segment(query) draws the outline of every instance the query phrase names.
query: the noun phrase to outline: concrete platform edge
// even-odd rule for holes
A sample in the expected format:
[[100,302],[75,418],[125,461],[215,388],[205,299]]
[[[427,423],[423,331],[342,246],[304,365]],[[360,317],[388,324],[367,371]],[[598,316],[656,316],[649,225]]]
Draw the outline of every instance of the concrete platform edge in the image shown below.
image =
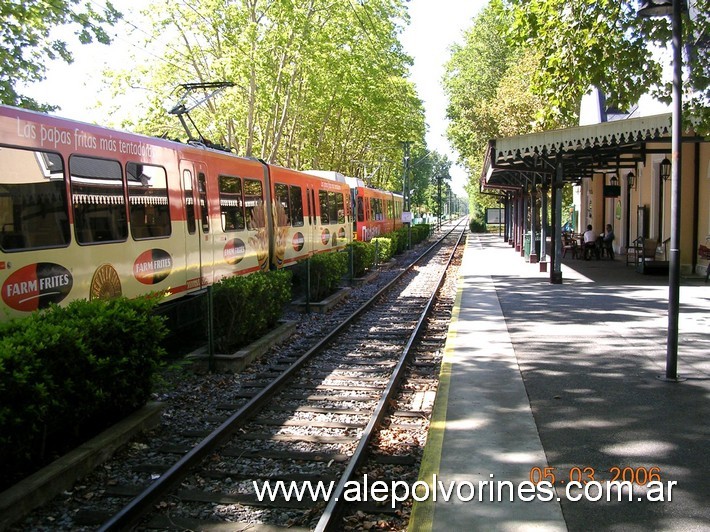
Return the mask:
[[106,430],[71,452],[59,458],[44,468],[16,484],[0,494],[0,532],[18,520],[35,508],[45,504],[62,491],[71,488],[75,481],[87,474],[97,466],[109,459],[117,450],[131,440],[137,433],[150,429],[158,424],[164,408],[163,402],[151,402],[123,420]]
[[[431,481],[439,471],[446,421],[452,361],[454,354],[453,347],[462,296],[462,287],[459,283],[444,351],[435,401],[433,407],[429,430],[421,464],[418,482],[422,482],[428,485],[430,493],[434,488]],[[416,532],[428,532],[432,530],[434,514],[434,503],[429,497],[424,500],[414,502],[407,531]]]

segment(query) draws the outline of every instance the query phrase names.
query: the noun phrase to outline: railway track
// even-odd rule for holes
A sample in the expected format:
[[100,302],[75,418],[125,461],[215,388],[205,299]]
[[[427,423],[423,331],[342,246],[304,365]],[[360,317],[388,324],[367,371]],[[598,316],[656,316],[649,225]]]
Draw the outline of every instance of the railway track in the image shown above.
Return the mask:
[[[433,366],[425,345],[419,346],[420,356],[408,371],[413,372],[403,390],[399,390],[418,335],[462,232],[453,230],[429,254],[410,267],[303,354],[288,353],[265,372],[254,373],[231,394],[232,400],[185,426],[177,439],[164,443],[148,462],[136,451],[135,483],[115,482],[107,471],[105,487],[92,493],[92,504],[74,513],[72,528],[123,530],[133,527],[151,529],[211,529],[221,525],[253,522],[253,508],[258,508],[264,522],[322,530],[341,529],[344,522],[388,507],[393,514],[401,511],[401,500],[373,506],[359,497],[346,508],[345,489],[368,474],[382,481],[393,481],[397,465],[408,459],[406,455],[389,456],[376,450],[382,430],[410,426],[425,438],[426,429],[425,416],[417,409],[432,386],[431,377],[417,376],[417,368]],[[322,491],[315,497],[289,497],[285,489],[311,484],[315,488],[318,482],[330,491],[327,498]],[[443,345],[448,321],[439,325],[438,340]],[[273,497],[258,495],[266,490],[267,481],[273,490]],[[398,401],[409,406],[391,409]],[[383,468],[395,466],[386,473],[382,474]]]

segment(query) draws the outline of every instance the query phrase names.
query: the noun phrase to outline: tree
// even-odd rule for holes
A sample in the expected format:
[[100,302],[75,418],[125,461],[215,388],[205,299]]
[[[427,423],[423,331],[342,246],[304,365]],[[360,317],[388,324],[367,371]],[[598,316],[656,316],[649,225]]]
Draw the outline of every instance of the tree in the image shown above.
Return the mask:
[[45,78],[47,61],[60,59],[70,64],[73,59],[65,41],[61,39],[48,37],[50,30],[58,26],[67,25],[76,27],[75,34],[82,45],[96,41],[107,45],[111,40],[102,25],[112,25],[122,16],[109,1],[105,2],[106,7],[99,13],[87,2],[79,12],[80,0],[24,0],[20,2],[9,0],[0,0],[0,12],[2,19],[0,31],[0,103],[45,111],[55,110],[56,106],[23,96],[18,88],[19,84],[37,82]]
[[[662,74],[663,63],[649,51],[649,44],[666,45],[670,39],[670,22],[665,18],[648,19],[637,16],[637,1],[599,0],[510,0],[515,19],[511,35],[516,43],[540,53],[532,83],[533,92],[544,98],[547,104],[541,108],[538,117],[543,125],[549,126],[551,121],[574,119],[577,115],[581,98],[592,86],[599,87],[606,96],[609,105],[628,110],[645,93],[650,93],[665,101],[671,101],[670,84],[664,82]],[[710,95],[708,91],[710,76],[710,49],[708,45],[710,0],[691,0],[694,21],[684,14],[684,42],[690,52],[685,61],[689,65],[686,76],[686,114],[693,120],[699,133],[708,134],[710,123]]]
[[379,167],[373,178],[379,187],[401,189],[401,140],[422,141],[425,128],[423,108],[411,82],[406,78],[411,60],[403,51],[396,35],[407,16],[403,0],[370,0],[366,2],[333,2],[325,0],[290,2],[271,0],[202,0],[193,2],[161,4],[161,9],[145,9],[145,20],[153,22],[154,34],[150,44],[164,43],[160,61],[145,65],[143,72],[115,73],[116,88],[124,88],[128,76],[139,77],[153,95],[131,127],[148,134],[168,133],[171,137],[185,138],[176,119],[164,110],[172,88],[186,81],[231,81],[235,86],[193,110],[190,115],[204,136],[243,155],[258,157],[269,162],[302,169],[328,169],[363,178],[363,160],[370,168]]
[[497,125],[488,112],[489,103],[495,99],[500,80],[514,60],[517,49],[506,38],[506,29],[512,22],[512,15],[505,9],[501,0],[493,0],[474,20],[470,29],[466,31],[464,45],[453,45],[451,57],[445,66],[443,85],[449,99],[447,114],[450,121],[447,135],[453,146],[460,155],[462,161],[471,171],[480,166],[477,162],[481,159],[483,149],[488,140],[497,136]]
[[465,34],[465,43],[453,47],[451,57],[445,67],[444,86],[450,101],[447,111],[450,120],[448,136],[472,177],[466,188],[469,195],[471,216],[482,221],[486,207],[498,207],[498,194],[483,193],[480,188],[480,177],[486,148],[490,139],[523,134],[541,130],[542,125],[535,120],[537,110],[547,104],[543,98],[533,93],[530,81],[540,61],[539,52],[508,39],[509,28],[513,25],[514,14],[502,0],[494,0],[475,18],[471,27]]
[[[449,160],[447,156],[435,152],[430,155],[432,163],[430,176],[426,192],[426,207],[427,211],[433,213],[438,217],[444,213],[439,209],[445,202],[451,188],[451,177],[450,172],[453,162]],[[438,202],[441,198],[441,204]]]

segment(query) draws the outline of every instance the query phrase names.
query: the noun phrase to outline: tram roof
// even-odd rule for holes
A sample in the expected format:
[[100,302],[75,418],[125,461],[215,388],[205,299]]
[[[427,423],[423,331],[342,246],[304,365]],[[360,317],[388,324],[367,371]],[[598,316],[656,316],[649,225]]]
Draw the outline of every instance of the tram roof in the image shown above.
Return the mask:
[[481,187],[490,189],[513,190],[522,188],[537,176],[544,178],[554,174],[558,163],[562,163],[563,179],[570,182],[578,182],[583,178],[590,178],[595,174],[615,172],[624,169],[633,170],[638,162],[644,162],[648,153],[668,153],[671,136],[671,113],[623,119],[595,124],[491,140],[486,150],[481,179]]

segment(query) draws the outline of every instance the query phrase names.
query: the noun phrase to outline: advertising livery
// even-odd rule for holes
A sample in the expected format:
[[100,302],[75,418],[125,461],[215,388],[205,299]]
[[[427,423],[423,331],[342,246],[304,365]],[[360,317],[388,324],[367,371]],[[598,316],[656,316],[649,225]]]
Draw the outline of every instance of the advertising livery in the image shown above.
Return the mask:
[[227,277],[288,266],[317,253],[343,250],[352,239],[351,189],[340,174],[316,175],[272,165],[202,145],[186,144],[113,130],[6,106],[0,108],[0,321],[78,299],[133,297],[152,292],[164,293],[166,299],[178,298]]

